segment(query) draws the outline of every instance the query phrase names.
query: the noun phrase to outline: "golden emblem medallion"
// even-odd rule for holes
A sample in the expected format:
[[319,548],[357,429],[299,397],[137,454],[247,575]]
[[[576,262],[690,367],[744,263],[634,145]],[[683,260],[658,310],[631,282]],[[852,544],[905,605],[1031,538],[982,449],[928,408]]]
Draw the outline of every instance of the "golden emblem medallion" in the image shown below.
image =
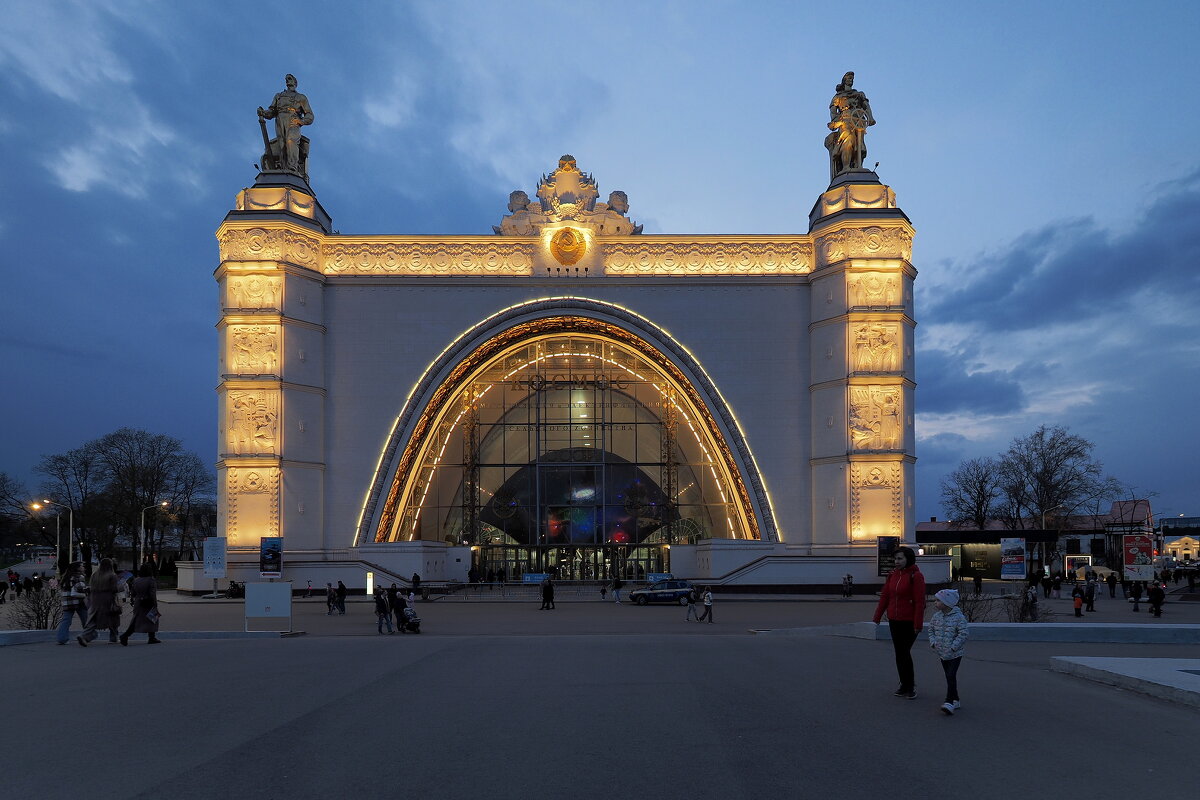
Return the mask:
[[552,237],[550,244],[551,253],[561,265],[570,266],[578,262],[586,252],[587,246],[586,238],[576,230],[568,227],[561,230]]

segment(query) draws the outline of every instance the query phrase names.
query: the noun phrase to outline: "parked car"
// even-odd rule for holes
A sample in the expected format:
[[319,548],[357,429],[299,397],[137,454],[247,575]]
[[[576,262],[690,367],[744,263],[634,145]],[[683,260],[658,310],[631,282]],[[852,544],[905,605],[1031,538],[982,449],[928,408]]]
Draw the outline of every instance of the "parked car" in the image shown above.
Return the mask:
[[629,595],[631,600],[639,605],[645,605],[651,602],[674,602],[685,606],[687,602],[687,595],[693,590],[693,586],[687,580],[664,580],[653,583],[649,586],[633,590]]

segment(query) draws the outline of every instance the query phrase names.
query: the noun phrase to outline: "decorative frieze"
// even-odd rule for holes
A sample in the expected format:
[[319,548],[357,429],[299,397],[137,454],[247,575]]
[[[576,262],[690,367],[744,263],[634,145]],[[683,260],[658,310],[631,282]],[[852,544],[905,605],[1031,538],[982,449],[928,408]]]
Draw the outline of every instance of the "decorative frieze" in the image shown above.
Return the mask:
[[715,241],[699,241],[673,238],[667,241],[657,241],[647,236],[633,241],[602,241],[604,272],[610,275],[664,274],[686,275],[695,274],[744,275],[767,274],[804,274],[811,271],[813,262],[813,244],[807,240],[769,241],[742,239],[726,239]]
[[850,510],[850,527],[852,537],[857,538],[867,535],[903,535],[904,522],[903,505],[903,466],[899,463],[858,462],[851,463]]
[[395,241],[391,242],[326,242],[322,252],[324,271],[330,274],[468,275],[531,275],[535,250],[540,244],[536,241],[517,241],[482,238],[478,241],[450,242]]
[[261,455],[278,453],[278,431],[279,397],[277,392],[266,390],[252,391],[229,391],[225,397],[227,453],[231,455]]
[[317,237],[303,235],[289,229],[241,228],[226,228],[218,235],[221,261],[274,261],[287,262],[313,269],[320,269],[321,240]]
[[817,240],[822,263],[828,264],[849,258],[889,258],[911,260],[912,234],[907,228],[871,226],[863,228],[843,228],[822,236]]
[[901,338],[900,323],[878,322],[863,322],[850,325],[850,337],[851,367],[853,372],[894,372],[899,370],[901,363],[899,345]]
[[900,279],[895,274],[871,272],[861,273],[852,273],[848,281],[848,304],[853,307],[880,308],[892,308],[902,306],[903,302],[900,291]]
[[253,274],[247,275],[231,274],[226,280],[225,308],[234,310],[251,309],[278,309],[281,296],[282,278],[278,276],[273,276]]
[[233,367],[233,372],[239,374],[278,374],[279,356],[279,328],[272,325],[231,325],[228,329],[230,356],[229,364]]
[[902,445],[903,420],[902,403],[902,386],[850,386],[850,399],[849,431],[852,449],[857,451],[898,450]]

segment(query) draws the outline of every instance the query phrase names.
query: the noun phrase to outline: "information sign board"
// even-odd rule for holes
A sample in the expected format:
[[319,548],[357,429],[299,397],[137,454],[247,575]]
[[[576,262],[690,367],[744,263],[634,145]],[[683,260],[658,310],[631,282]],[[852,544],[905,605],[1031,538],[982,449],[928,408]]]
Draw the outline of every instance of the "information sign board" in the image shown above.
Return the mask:
[[227,539],[223,537],[205,537],[203,549],[204,563],[204,578],[209,579],[218,579],[227,577]]
[[282,576],[282,537],[260,537],[260,576],[270,578],[277,578]]
[[1024,580],[1027,576],[1027,569],[1025,543],[1025,538],[1000,538],[1001,558],[1001,580]]
[[1142,581],[1152,581],[1154,576],[1153,553],[1153,543],[1150,535],[1122,535],[1123,566],[1124,576],[1127,580]]
[[894,560],[895,552],[900,546],[901,537],[893,536],[879,536],[877,539],[878,548],[877,561],[878,577],[884,577],[891,574],[889,573],[894,570]]

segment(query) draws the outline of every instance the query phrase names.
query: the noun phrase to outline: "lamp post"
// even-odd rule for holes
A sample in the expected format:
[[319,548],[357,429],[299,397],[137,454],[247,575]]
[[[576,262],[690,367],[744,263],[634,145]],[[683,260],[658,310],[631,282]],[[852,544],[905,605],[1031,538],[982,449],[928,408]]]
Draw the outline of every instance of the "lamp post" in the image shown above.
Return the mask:
[[141,566],[143,557],[143,550],[145,538],[145,511],[161,507],[165,508],[168,504],[166,500],[149,505],[141,510],[141,519],[140,532],[138,544],[138,558],[133,571],[137,573]]
[[[1047,513],[1060,509],[1065,508],[1065,504],[1060,504],[1060,505],[1044,510],[1041,514],[1041,530],[1044,535],[1045,527],[1045,518]],[[1047,570],[1046,574],[1049,575],[1049,569],[1046,563],[1047,550],[1045,542],[1042,542],[1042,568]]]
[[[68,564],[72,561],[73,541],[73,509],[69,506],[51,501],[47,499],[43,499],[40,505],[47,505],[59,508],[67,509],[69,513],[68,550]],[[58,531],[58,515],[56,512],[56,560],[61,547],[60,538]],[[33,506],[36,511],[40,506],[36,502]],[[62,572],[61,565],[56,564],[60,572]]]

